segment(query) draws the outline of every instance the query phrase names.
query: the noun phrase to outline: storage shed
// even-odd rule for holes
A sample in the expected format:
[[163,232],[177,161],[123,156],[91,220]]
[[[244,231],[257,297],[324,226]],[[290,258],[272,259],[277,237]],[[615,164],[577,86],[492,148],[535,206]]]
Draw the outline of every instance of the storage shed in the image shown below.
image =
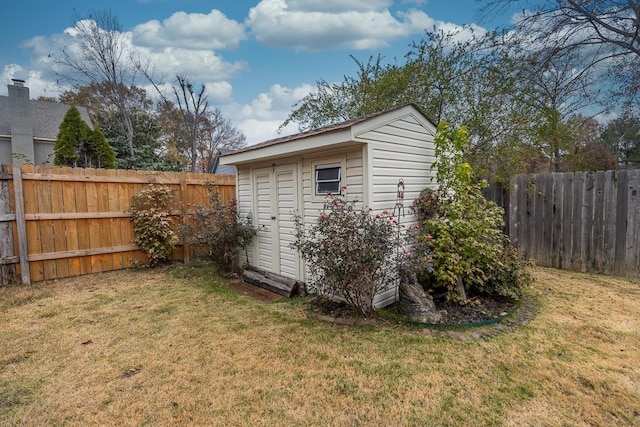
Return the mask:
[[[433,170],[435,125],[414,104],[401,107],[319,129],[271,140],[241,149],[221,156],[220,163],[237,166],[236,189],[240,215],[251,214],[255,225],[261,228],[248,251],[249,263],[253,266],[297,280],[305,281],[305,267],[298,253],[288,245],[295,240],[293,214],[301,214],[306,225],[313,223],[322,209],[328,192],[337,193],[346,185],[347,189],[343,192],[348,200],[356,200],[376,212],[395,211],[401,223],[408,225],[416,222],[411,207],[412,202],[425,187],[435,186]],[[396,301],[396,289],[391,289],[376,297],[374,304],[377,308]]]

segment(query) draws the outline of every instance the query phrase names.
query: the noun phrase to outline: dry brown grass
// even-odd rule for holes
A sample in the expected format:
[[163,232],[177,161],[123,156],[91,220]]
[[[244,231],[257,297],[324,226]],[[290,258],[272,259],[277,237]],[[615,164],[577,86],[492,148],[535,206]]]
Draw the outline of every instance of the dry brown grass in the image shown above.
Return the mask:
[[538,317],[514,332],[483,340],[465,342],[419,335],[419,331],[373,327],[338,327],[301,317],[302,301],[260,302],[232,291],[209,271],[180,268],[167,272],[152,270],[114,272],[22,287],[0,288],[0,425],[8,425],[384,425],[639,425],[640,421],[640,281],[538,269],[531,292],[538,295],[543,306]]

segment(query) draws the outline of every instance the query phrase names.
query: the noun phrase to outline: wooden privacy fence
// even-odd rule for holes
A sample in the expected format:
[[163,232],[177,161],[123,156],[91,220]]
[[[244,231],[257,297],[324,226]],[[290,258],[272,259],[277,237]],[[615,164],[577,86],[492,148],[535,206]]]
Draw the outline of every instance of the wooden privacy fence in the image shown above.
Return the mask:
[[[18,280],[24,283],[125,268],[137,263],[147,263],[146,255],[134,244],[134,235],[129,211],[132,198],[137,192],[150,184],[164,185],[173,191],[175,203],[171,210],[176,219],[175,223],[179,222],[184,208],[193,204],[206,204],[207,198],[206,182],[210,182],[218,187],[221,199],[225,203],[235,197],[235,177],[226,175],[87,169],[63,167],[41,167],[30,165],[3,165],[0,171],[0,261],[1,285]],[[188,249],[179,244],[173,254],[174,259],[188,258]]]
[[526,257],[535,259],[538,265],[578,271],[620,275],[630,277],[640,277],[640,170],[561,173],[553,173],[537,175],[519,175],[510,180],[509,219],[509,236],[513,245]]

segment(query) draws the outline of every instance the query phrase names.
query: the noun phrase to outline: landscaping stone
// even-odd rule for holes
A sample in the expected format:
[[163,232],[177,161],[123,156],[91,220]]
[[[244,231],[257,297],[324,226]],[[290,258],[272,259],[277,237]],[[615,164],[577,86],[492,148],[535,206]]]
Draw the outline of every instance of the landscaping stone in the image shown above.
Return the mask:
[[405,276],[399,285],[399,304],[401,313],[410,320],[423,323],[440,323],[442,320],[442,313],[437,310],[432,297],[424,292],[423,287],[418,283],[415,274],[409,277]]

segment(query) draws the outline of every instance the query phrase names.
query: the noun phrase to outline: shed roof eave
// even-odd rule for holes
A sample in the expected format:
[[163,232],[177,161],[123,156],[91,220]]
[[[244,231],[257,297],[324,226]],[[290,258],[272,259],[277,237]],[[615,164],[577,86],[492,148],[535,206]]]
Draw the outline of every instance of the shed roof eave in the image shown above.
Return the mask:
[[352,135],[351,128],[346,128],[342,130],[310,137],[303,139],[297,139],[278,144],[262,147],[254,150],[244,151],[222,155],[220,157],[220,164],[225,165],[240,165],[279,158],[307,154],[324,151],[328,149],[342,147],[362,145],[363,141],[355,141]]

